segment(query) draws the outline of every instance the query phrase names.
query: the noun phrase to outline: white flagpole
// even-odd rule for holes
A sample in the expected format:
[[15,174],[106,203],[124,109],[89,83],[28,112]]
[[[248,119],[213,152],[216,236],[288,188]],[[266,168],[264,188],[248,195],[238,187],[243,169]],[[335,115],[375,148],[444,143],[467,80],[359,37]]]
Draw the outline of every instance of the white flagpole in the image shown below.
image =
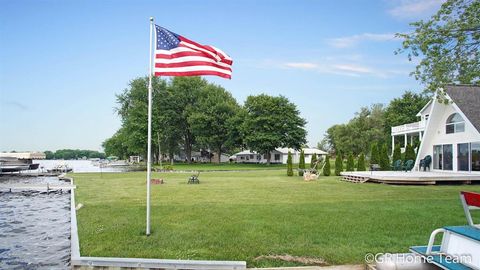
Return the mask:
[[149,72],[148,95],[148,131],[147,154],[147,191],[146,206],[147,204],[146,213],[146,236],[150,235],[150,193],[151,171],[151,142],[152,108],[152,67],[153,63],[152,56],[153,56],[152,49],[152,41],[154,22],[154,18],[150,16],[150,47],[149,54],[150,52],[149,59]]

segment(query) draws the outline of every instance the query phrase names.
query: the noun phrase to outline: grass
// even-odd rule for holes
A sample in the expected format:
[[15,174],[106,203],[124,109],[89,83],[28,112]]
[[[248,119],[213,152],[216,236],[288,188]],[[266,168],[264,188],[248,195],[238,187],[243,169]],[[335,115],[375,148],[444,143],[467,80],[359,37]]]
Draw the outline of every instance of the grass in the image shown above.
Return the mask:
[[303,182],[300,177],[286,177],[284,171],[266,171],[224,172],[205,172],[200,175],[201,185],[186,185],[188,174],[174,173],[154,174],[154,178],[163,178],[167,183],[163,185],[152,185],[152,236],[145,237],[145,173],[99,174],[74,174],[76,188],[76,202],[84,205],[77,213],[78,217],[81,254],[85,256],[99,256],[225,260],[246,260],[249,267],[292,266],[296,263],[268,259],[254,260],[260,255],[290,255],[325,259],[329,264],[363,263],[366,252],[407,252],[409,246],[427,244],[429,235],[433,229],[447,225],[461,225],[466,223],[458,195],[460,190],[480,191],[480,186],[400,186],[376,184],[355,184],[339,181],[339,177],[324,177],[314,182]]
[[[271,165],[263,164],[257,164],[235,163],[190,163],[192,164],[184,163],[175,163],[172,166],[174,170],[181,171],[188,171],[192,170],[205,171],[233,171],[256,170],[273,170],[286,169],[286,164],[269,164]],[[169,163],[164,163],[163,166],[164,168],[171,165]],[[160,168],[157,164],[155,167]]]

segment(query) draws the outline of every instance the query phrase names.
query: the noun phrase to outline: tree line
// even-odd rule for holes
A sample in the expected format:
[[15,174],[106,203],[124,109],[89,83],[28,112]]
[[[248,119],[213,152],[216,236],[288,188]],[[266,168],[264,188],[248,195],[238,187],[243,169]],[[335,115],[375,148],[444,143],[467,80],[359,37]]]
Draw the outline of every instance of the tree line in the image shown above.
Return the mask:
[[[218,162],[222,154],[245,148],[264,154],[270,159],[270,152],[278,147],[288,147],[299,149],[306,141],[305,122],[296,106],[285,97],[262,94],[249,96],[243,105],[239,104],[229,91],[220,86],[208,82],[200,77],[174,77],[168,80],[154,77],[152,83],[153,88],[152,97],[153,101],[152,114],[152,152],[154,160],[158,161],[165,153],[172,161],[175,154],[184,153],[187,161],[191,161],[193,150],[207,149],[215,153]],[[147,142],[147,133],[148,77],[140,77],[132,80],[129,85],[122,93],[117,95],[117,105],[115,110],[121,120],[122,125],[114,135],[104,141],[103,146],[107,155],[114,155],[125,158],[131,155],[139,155],[146,156]]]
[[44,151],[45,155],[46,155],[46,159],[50,160],[53,159],[62,159],[66,160],[79,159],[85,158],[89,159],[92,158],[96,158],[105,159],[106,155],[103,153],[96,151],[90,150],[68,149],[62,149],[53,152],[51,151]]

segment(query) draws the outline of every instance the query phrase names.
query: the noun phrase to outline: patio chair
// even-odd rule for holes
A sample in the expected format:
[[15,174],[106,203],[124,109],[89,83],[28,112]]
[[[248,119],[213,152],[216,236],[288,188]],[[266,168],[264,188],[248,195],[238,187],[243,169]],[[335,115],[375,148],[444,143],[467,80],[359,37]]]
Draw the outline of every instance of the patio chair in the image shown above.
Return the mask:
[[190,176],[188,180],[187,184],[199,184],[199,177],[200,171],[198,171],[197,174],[193,175]]
[[429,171],[430,171],[430,165],[432,161],[432,157],[430,155],[426,155],[428,156],[424,156],[426,157],[420,161],[420,170],[423,166],[423,170],[426,171],[427,166]]
[[480,228],[480,224],[476,225],[474,224],[470,211],[473,210],[480,210],[480,194],[471,192],[461,191],[460,197],[465,214],[467,219],[468,225],[473,226]]
[[393,167],[392,165],[394,171],[401,171],[402,169],[402,160],[396,160],[393,165]]
[[407,160],[403,166],[402,167],[405,172],[412,170],[414,165],[414,161],[412,160]]

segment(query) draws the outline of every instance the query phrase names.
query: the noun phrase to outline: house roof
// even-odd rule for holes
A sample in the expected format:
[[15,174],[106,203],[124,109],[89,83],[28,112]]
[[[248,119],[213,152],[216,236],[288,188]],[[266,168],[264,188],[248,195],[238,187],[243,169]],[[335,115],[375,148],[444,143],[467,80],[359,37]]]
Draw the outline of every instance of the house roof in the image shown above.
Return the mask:
[[480,86],[464,85],[447,85],[444,89],[448,95],[455,103],[477,130],[480,131]]
[[[303,148],[305,154],[311,154],[315,153],[318,155],[326,155],[327,153],[321,150],[314,148]],[[277,148],[274,150],[282,154],[288,154],[289,150],[292,154],[296,153],[299,153],[299,151],[297,151],[291,148]],[[248,150],[244,150],[244,151],[237,153],[231,156],[234,157],[240,155],[244,155],[257,154],[257,152]]]

